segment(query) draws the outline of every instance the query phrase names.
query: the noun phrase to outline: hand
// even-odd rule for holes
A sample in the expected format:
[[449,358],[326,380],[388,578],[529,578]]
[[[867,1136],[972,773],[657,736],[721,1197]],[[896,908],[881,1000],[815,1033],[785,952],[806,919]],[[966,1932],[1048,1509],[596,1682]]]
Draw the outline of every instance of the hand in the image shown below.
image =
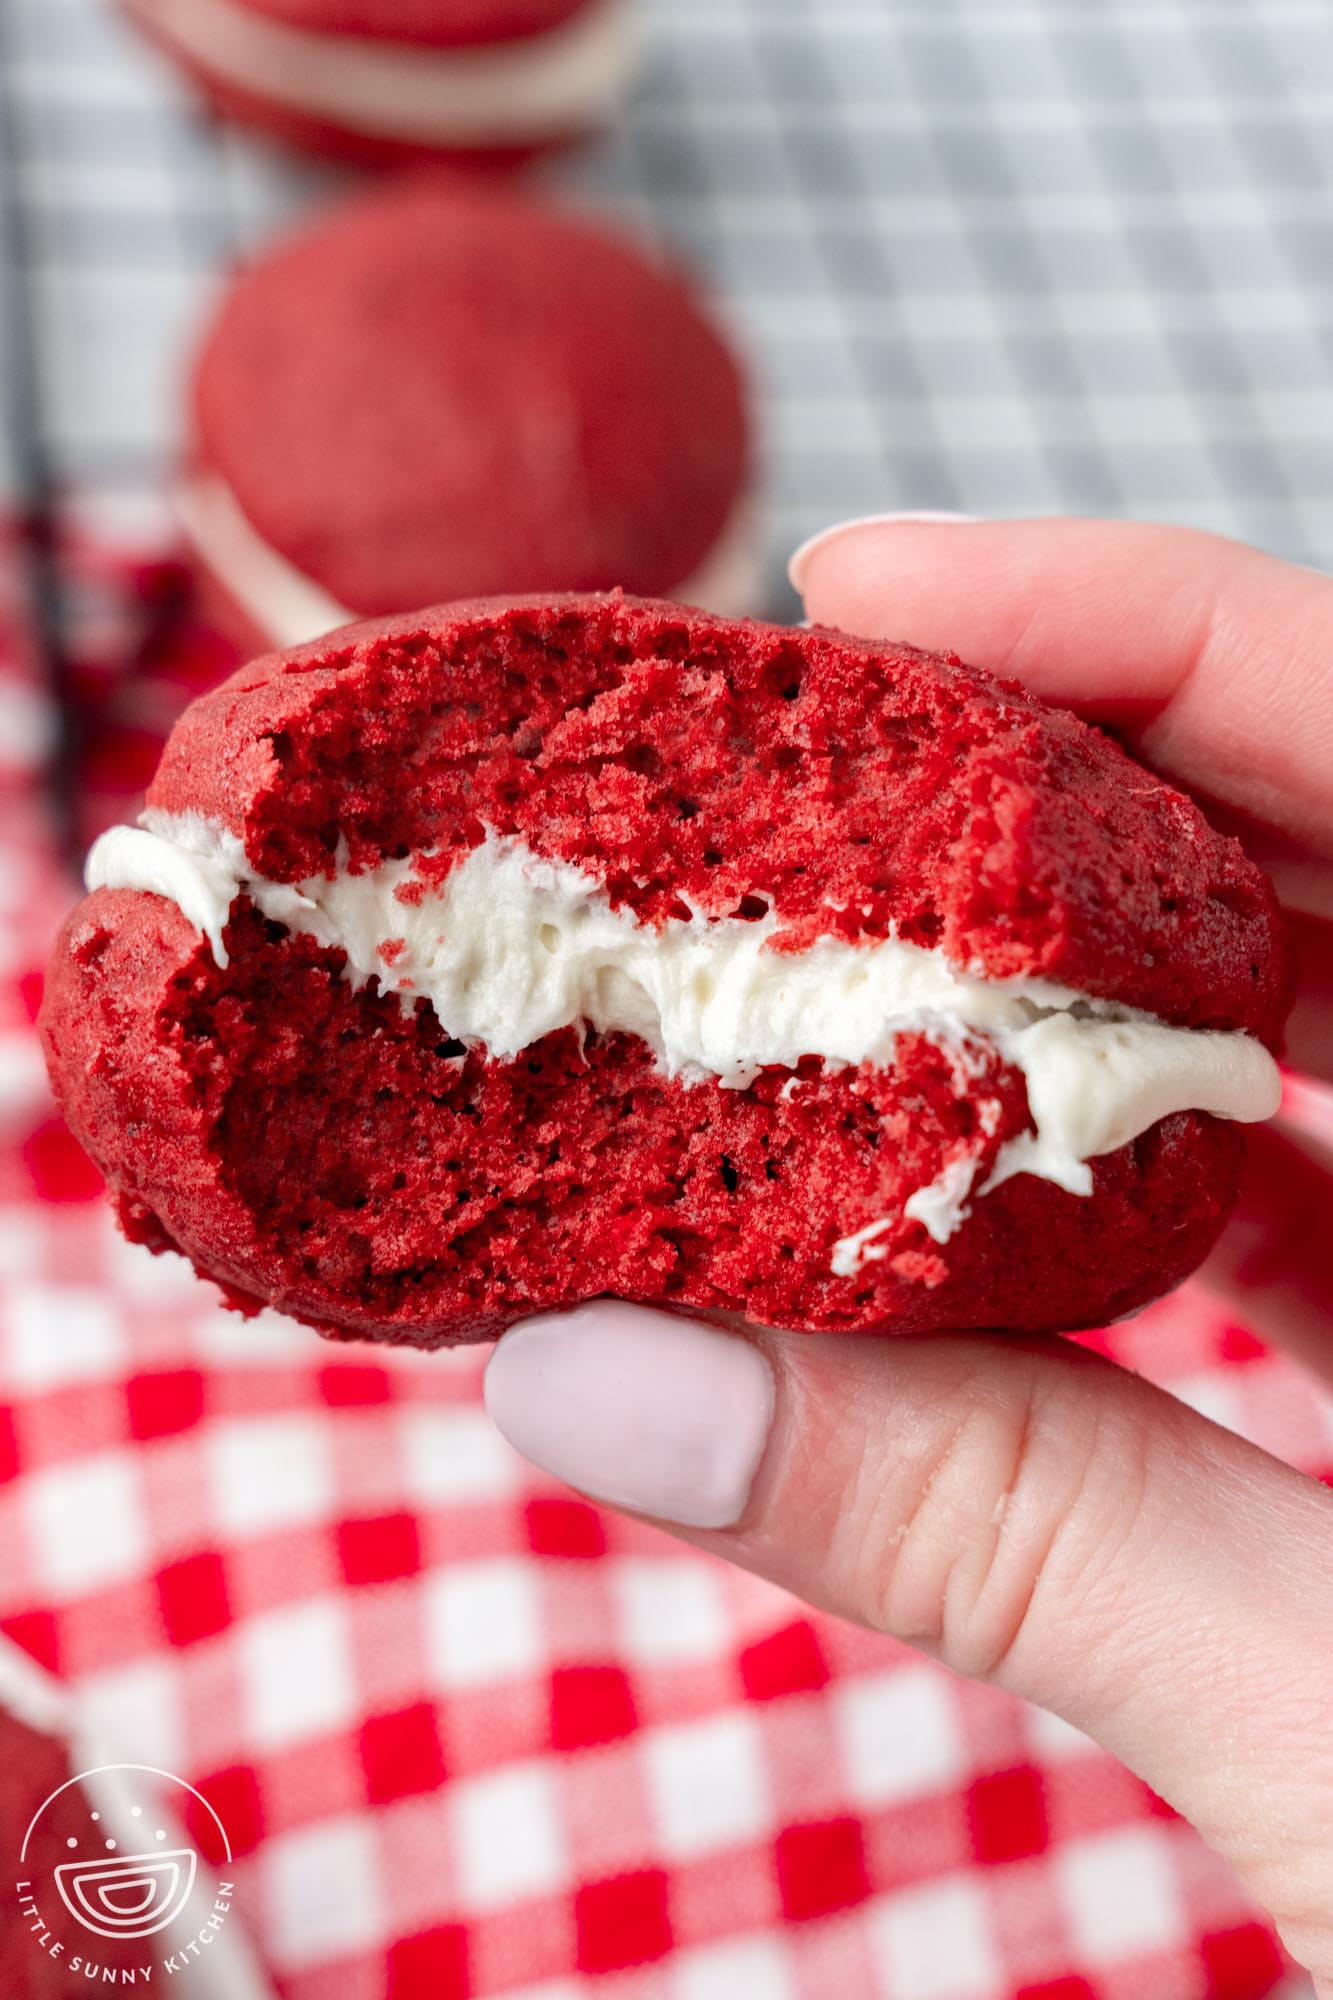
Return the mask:
[[[1326,2000],[1333,2000],[1333,1494],[1129,1374],[1060,1339],[802,1337],[750,1331],[744,1337],[663,1313],[605,1302],[519,1327],[502,1340],[488,1369],[487,1402],[500,1429],[531,1459],[590,1494],[643,1515],[824,1607],[919,1645],[962,1673],[995,1682],[1066,1717],[1133,1768],[1232,1860]],[[800,552],[792,571],[814,621],[955,652],[1115,728],[1152,763],[1237,827],[1274,876],[1297,930],[1306,970],[1290,1039],[1293,1061],[1333,1076],[1333,581],[1215,538],[1169,529],[1087,523],[965,524],[905,520],[838,529]],[[1333,1379],[1333,1169],[1293,1133],[1255,1132],[1251,1172],[1236,1224],[1213,1262],[1212,1281],[1243,1294],[1247,1317]]]

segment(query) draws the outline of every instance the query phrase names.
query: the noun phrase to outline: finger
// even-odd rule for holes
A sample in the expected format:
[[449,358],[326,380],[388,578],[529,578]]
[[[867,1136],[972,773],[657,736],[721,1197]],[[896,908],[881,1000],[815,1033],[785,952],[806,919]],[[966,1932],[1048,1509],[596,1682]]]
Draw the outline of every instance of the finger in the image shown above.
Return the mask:
[[[1249,1134],[1246,1166],[1239,1206],[1200,1275],[1206,1285],[1227,1300],[1256,1332],[1287,1350],[1331,1382],[1333,1377],[1333,1156],[1310,1135],[1270,1126],[1254,1128]],[[1333,1703],[1333,1668],[1329,1699]]]
[[816,539],[793,558],[793,575],[812,619],[855,632],[955,651],[973,664],[1019,678],[1042,696],[1119,727],[1152,762],[1194,789],[1294,835],[1324,857],[1333,855],[1333,702],[1329,698],[1328,658],[1333,627],[1333,580],[1217,537],[1176,528],[1076,520],[946,524],[908,520],[852,524]]
[[651,1517],[817,1604],[924,1647],[963,1673],[996,1682],[1067,1717],[1132,1766],[1228,1855],[1276,1918],[1296,1958],[1333,1979],[1333,1727],[1327,1660],[1333,1628],[1333,1495],[1098,1357],[1059,1341],[737,1335],[670,1315],[607,1302],[518,1327],[500,1342],[487,1372],[487,1402],[501,1431],[534,1462],[593,1495]]

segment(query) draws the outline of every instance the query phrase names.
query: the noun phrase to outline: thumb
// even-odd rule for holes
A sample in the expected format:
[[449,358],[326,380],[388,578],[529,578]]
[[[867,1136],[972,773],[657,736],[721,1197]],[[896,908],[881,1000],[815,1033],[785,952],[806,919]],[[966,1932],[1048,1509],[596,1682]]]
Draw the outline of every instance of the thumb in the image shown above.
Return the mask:
[[1333,1494],[1100,1358],[1060,1340],[740,1335],[675,1316],[607,1301],[521,1325],[502,1339],[487,1370],[486,1401],[498,1428],[533,1462],[598,1498],[646,1516],[831,1610],[923,1647],[963,1674],[995,1682],[1064,1716],[1134,1768],[1227,1855],[1274,1917],[1293,1956],[1333,1983],[1333,1712],[1328,1668],[1333,1627]]

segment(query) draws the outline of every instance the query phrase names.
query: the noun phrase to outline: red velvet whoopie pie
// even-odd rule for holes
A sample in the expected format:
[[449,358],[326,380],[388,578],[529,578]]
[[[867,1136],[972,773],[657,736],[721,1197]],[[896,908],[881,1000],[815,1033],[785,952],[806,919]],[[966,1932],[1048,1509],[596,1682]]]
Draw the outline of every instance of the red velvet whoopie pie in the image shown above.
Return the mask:
[[1236,1194],[1245,1122],[1272,1114],[1290,972],[1266,878],[1186,799],[1085,723],[952,658],[833,633],[729,620],[618,594],[460,602],[260,659],[188,709],[167,746],[141,826],[105,835],[54,953],[41,1024],[51,1072],[68,1120],[105,1174],[122,1227],[138,1242],[181,1251],[243,1311],[269,1304],[332,1333],[428,1346],[491,1337],[524,1316],[608,1294],[801,1330],[1070,1329],[1128,1313],[1181,1280],[1208,1251]]
[[617,108],[630,78],[635,42],[631,0],[121,0],[126,10],[220,113],[293,147],[357,164],[388,167],[430,159],[503,167],[578,138],[602,126]]

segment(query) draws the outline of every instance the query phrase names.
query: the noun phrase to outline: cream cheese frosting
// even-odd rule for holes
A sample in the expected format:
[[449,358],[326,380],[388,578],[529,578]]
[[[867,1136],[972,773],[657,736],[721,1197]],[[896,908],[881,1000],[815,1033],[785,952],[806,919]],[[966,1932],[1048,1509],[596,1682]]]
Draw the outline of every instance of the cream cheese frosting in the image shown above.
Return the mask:
[[[200,559],[254,626],[276,649],[299,646],[366,615],[346,608],[272,546],[256,531],[228,483],[215,474],[203,474],[186,483],[176,502],[185,533]],[[715,545],[698,569],[670,593],[677,601],[696,605],[724,616],[743,616],[755,612],[762,584],[758,526],[753,505],[745,499],[736,508]]]
[[[358,988],[375,978],[408,1006],[428,1000],[449,1035],[504,1061],[563,1027],[633,1034],[648,1044],[669,1076],[743,1090],[766,1067],[796,1068],[804,1056],[835,1066],[891,1068],[898,1034],[921,1032],[950,1054],[965,1089],[986,1043],[1024,1075],[1033,1130],[1003,1143],[980,1195],[1016,1174],[1031,1173],[1080,1196],[1092,1193],[1091,1159],[1115,1150],[1173,1112],[1195,1110],[1249,1123],[1273,1116],[1281,1097],[1274,1058],[1250,1035],[1173,1027],[1149,1016],[1037,979],[992,980],[953,964],[944,953],[894,937],[861,943],[826,935],[798,952],[771,948],[782,926],[772,907],[756,921],[691,914],[655,927],[612,905],[601,883],[575,866],[538,856],[518,839],[491,833],[438,883],[424,881],[412,857],[353,873],[341,853],[331,873],[293,885],[269,881],[252,869],[239,838],[202,816],[148,812],[138,828],[115,828],[97,840],[87,861],[87,887],[142,890],[167,897],[208,940],[217,964],[227,965],[224,931],[232,904],[242,892],[268,918],[346,954],[346,976]],[[968,1214],[981,1157],[957,1155],[905,1207],[938,1243],[946,1243]],[[896,1218],[873,1220],[835,1245],[831,1268],[847,1277],[888,1252],[882,1242]],[[982,1099],[981,1132],[994,1131],[999,1105]]]
[[358,617],[275,549],[253,527],[228,484],[216,475],[204,475],[185,483],[177,496],[177,508],[187,539],[203,563],[257,631],[275,648],[284,650],[304,644],[353,621]]
[[626,0],[592,0],[568,21],[537,35],[493,45],[441,49],[313,33],[268,20],[228,0],[130,0],[131,7],[147,25],[215,76],[294,111],[376,137],[409,143],[484,146],[556,139],[609,117],[622,94],[633,60],[633,32]]

